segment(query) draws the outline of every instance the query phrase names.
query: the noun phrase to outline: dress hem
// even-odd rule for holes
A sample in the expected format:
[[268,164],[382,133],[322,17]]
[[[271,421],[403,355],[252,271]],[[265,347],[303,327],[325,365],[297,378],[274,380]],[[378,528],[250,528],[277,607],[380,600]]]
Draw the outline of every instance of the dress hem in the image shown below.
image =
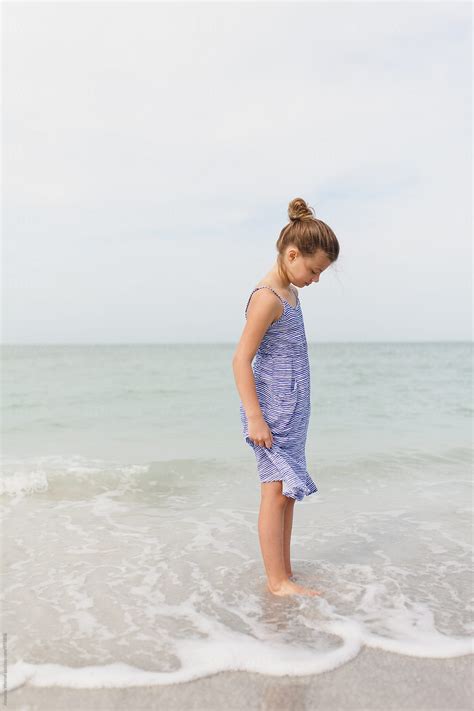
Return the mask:
[[[307,483],[304,487],[291,485],[291,480],[299,477],[291,465],[278,451],[278,447],[273,444],[271,448],[258,448],[264,451],[276,470],[275,474],[270,474],[263,479],[259,472],[260,483],[267,483],[275,481],[282,481],[282,493],[289,498],[299,501],[303,500],[306,496],[319,493],[318,488],[306,469],[305,475]],[[257,454],[256,446],[247,435],[244,440],[253,448],[255,454]],[[286,470],[287,476],[284,475]]]

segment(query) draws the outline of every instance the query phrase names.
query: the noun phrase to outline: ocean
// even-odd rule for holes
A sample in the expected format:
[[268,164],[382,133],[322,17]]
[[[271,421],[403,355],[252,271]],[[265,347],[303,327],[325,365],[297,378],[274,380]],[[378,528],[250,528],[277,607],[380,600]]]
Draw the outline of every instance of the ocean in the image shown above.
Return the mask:
[[2,346],[2,461],[1,505],[3,540],[2,608],[4,645],[8,653],[8,689],[26,684],[89,688],[176,684],[230,669],[277,676],[317,674],[348,663],[365,647],[411,657],[450,658],[472,652],[472,343],[310,343],[311,415],[306,452],[309,472],[320,491],[295,504],[291,559],[297,582],[320,589],[320,597],[275,597],[268,592],[256,529],[261,492],[253,451],[244,441],[231,362],[234,344]]

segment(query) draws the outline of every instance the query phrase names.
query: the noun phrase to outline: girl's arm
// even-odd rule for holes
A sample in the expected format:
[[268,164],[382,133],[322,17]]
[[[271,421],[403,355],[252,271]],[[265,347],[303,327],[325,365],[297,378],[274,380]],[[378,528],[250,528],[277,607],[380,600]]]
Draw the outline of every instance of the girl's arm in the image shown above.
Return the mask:
[[253,294],[247,309],[247,320],[240,339],[233,357],[232,363],[235,381],[248,420],[263,417],[257,396],[255,380],[251,364],[265,333],[273,321],[281,316],[282,309],[281,302],[269,289],[260,289]]

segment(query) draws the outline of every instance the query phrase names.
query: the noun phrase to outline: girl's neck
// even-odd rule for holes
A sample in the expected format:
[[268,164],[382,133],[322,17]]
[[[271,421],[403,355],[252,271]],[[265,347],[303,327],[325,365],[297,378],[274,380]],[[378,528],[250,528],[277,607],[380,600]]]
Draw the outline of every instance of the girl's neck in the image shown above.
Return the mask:
[[278,267],[276,263],[272,269],[268,272],[262,280],[262,283],[268,283],[276,288],[289,292],[290,290],[290,282],[286,279],[282,278],[278,270]]

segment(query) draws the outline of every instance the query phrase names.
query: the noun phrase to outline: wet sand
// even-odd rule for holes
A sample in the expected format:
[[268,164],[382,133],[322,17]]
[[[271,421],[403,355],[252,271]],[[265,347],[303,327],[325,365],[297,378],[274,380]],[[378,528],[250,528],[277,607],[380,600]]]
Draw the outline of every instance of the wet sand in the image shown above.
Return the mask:
[[156,709],[171,711],[240,709],[266,711],[313,711],[318,708],[327,711],[352,711],[357,710],[464,711],[472,710],[473,696],[473,655],[449,659],[428,659],[409,657],[371,649],[364,649],[355,659],[337,669],[317,675],[302,677],[274,677],[244,672],[225,672],[184,684],[97,690],[35,687],[26,685],[8,693],[7,707],[24,711],[67,709],[77,711],[105,710]]

